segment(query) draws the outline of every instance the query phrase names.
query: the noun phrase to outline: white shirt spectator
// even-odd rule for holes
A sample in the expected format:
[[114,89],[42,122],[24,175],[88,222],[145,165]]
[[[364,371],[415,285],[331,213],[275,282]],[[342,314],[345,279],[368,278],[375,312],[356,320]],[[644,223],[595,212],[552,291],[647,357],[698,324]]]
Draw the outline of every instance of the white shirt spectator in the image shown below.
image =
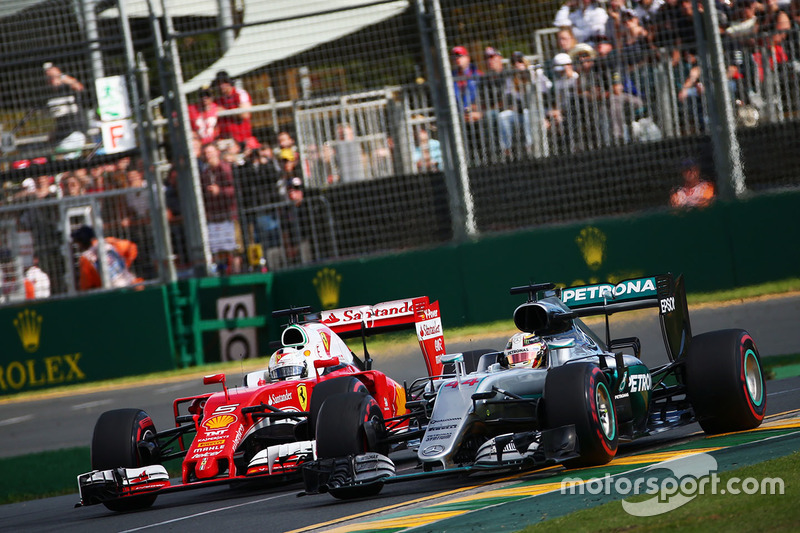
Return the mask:
[[633,11],[642,24],[649,24],[660,8],[664,4],[664,0],[651,0],[647,6],[645,2],[638,3],[633,9]]
[[583,6],[569,13],[569,17],[572,27],[574,36],[579,43],[583,43],[589,41],[591,37],[604,34],[608,18],[608,14],[605,9],[594,3],[589,0],[583,0]]
[[25,279],[32,284],[34,291],[34,299],[47,298],[51,295],[51,285],[49,276],[37,266],[30,266],[25,273]]

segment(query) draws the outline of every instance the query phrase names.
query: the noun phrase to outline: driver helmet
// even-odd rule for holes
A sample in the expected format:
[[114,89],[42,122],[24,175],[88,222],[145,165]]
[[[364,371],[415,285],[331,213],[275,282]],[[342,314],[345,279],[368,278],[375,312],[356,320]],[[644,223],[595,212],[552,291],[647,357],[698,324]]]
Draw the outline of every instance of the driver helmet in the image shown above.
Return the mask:
[[269,375],[273,381],[302,379],[308,376],[308,368],[306,358],[300,350],[290,347],[284,347],[277,350],[270,359],[268,367]]
[[529,333],[516,333],[508,342],[504,352],[509,367],[522,368],[540,368],[546,366],[547,344],[539,337]]

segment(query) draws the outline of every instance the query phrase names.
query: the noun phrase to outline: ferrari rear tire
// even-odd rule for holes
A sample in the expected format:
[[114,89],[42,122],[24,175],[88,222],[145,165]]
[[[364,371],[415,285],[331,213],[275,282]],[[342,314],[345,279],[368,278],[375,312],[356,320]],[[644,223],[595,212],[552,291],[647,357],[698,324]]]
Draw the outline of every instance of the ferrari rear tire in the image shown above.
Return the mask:
[[618,429],[612,394],[604,374],[596,365],[589,363],[571,363],[551,369],[547,375],[543,395],[546,425],[550,429],[567,425],[574,424],[578,442],[579,458],[568,460],[564,464],[569,467],[592,466],[606,464],[615,456],[618,445]]
[[[119,409],[102,413],[95,426],[91,446],[91,462],[93,470],[108,470],[121,467],[128,468],[141,467],[157,463],[157,458],[152,456],[147,447],[139,446],[140,442],[152,440],[156,433],[152,420],[145,411],[137,409]],[[150,507],[156,499],[155,495],[137,496],[103,503],[110,511],[129,511]]]
[[[389,451],[379,442],[385,433],[384,419],[379,404],[371,395],[355,392],[347,392],[328,397],[320,409],[316,429],[316,449],[318,459],[330,459],[375,452],[385,455]],[[331,489],[330,494],[339,499],[351,499],[376,495],[382,490],[383,482],[376,482],[357,486]]]
[[710,332],[692,337],[686,360],[686,380],[687,395],[694,409],[698,421],[705,433],[714,434],[752,429],[762,424],[766,410],[766,386],[758,350],[753,339],[746,331],[739,329],[729,329]]

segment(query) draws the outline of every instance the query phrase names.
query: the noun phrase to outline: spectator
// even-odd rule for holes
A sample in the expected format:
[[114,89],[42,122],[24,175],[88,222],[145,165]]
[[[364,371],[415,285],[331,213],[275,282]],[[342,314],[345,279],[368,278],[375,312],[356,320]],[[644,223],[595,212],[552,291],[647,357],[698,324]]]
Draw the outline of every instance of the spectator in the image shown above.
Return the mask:
[[659,10],[664,3],[664,0],[639,0],[633,9],[641,24],[649,31],[651,31]]
[[737,0],[735,4],[734,15],[735,21],[730,24],[725,30],[725,35],[736,40],[751,39],[757,35],[759,28],[759,20],[757,14],[757,4],[756,0]]
[[275,156],[271,146],[266,144],[253,151],[247,163],[236,172],[238,200],[242,215],[241,220],[247,231],[247,235],[261,246],[268,254],[270,249],[280,246],[280,232],[274,204],[280,201],[277,194],[277,188],[281,175],[282,169],[280,163]]
[[443,169],[443,160],[439,141],[431,138],[427,128],[421,124],[416,129],[416,134],[417,144],[413,152],[413,163],[419,172],[431,172],[438,171]]
[[120,224],[133,241],[138,243],[141,249],[135,264],[134,272],[140,274],[146,279],[150,279],[155,276],[154,263],[150,255],[150,247],[144,245],[149,241],[151,231],[150,204],[150,193],[142,169],[139,165],[134,165],[127,171],[127,186],[129,190],[124,197],[125,201],[122,207]]
[[486,65],[486,71],[480,82],[482,90],[484,114],[491,132],[498,131],[500,148],[506,155],[510,155],[513,130],[514,114],[510,108],[514,90],[512,78],[504,71],[503,58],[501,53],[493,47],[487,47],[484,52],[484,58]]
[[25,289],[26,299],[38,299],[51,297],[51,285],[49,276],[39,267],[39,258],[34,256],[32,265],[26,270],[24,283]]
[[227,273],[238,273],[241,269],[241,256],[237,253],[241,251],[241,233],[237,224],[235,188],[231,164],[222,159],[219,149],[213,144],[204,145],[203,151],[205,162],[205,167],[201,173],[200,178],[208,226],[210,247],[218,267],[222,266]]
[[299,155],[293,138],[288,131],[281,131],[278,135],[279,152],[277,156],[283,170],[293,177],[300,177],[300,172]]
[[48,62],[43,65],[48,86],[44,93],[46,100],[45,104],[55,122],[55,129],[51,136],[51,140],[55,145],[54,149],[57,154],[62,154],[65,159],[72,159],[80,156],[86,143],[86,132],[88,125],[86,113],[83,107],[82,99],[84,88],[83,84],[75,78],[64,73],[52,63]]
[[[226,71],[218,71],[214,83],[220,93],[215,101],[218,108],[229,110],[233,109],[246,110],[252,107],[250,96],[244,89],[237,88]],[[244,111],[233,115],[219,117],[219,139],[233,138],[237,143],[243,143],[252,136],[251,117],[251,112]]]
[[[129,267],[138,254],[138,248],[136,244],[128,240],[111,237],[105,237],[105,258],[103,262],[103,267],[106,271],[110,287],[117,288],[133,285],[142,281],[130,272]],[[86,290],[103,287],[98,269],[99,265],[99,242],[92,227],[88,226],[81,226],[72,233],[71,237],[81,253],[79,260],[79,290]]]
[[593,0],[578,0],[576,8],[570,12],[568,17],[576,40],[580,43],[584,43],[588,41],[595,35],[603,34],[605,30],[608,17],[607,11]]
[[631,142],[630,123],[636,115],[637,110],[643,107],[644,103],[640,97],[624,92],[624,86],[622,76],[617,72],[612,75],[612,89],[608,98],[611,129],[611,133],[613,141],[618,144]]
[[608,17],[603,34],[612,44],[615,49],[621,48],[624,31],[623,12],[626,10],[625,5],[625,0],[609,0],[607,10]]
[[451,50],[451,54],[454,64],[454,68],[452,74],[454,78],[456,100],[459,104],[463,112],[465,121],[469,123],[480,120],[482,116],[478,104],[478,82],[477,78],[484,74],[472,63],[469,53],[466,48],[462,46],[456,46]]
[[66,172],[62,178],[60,183],[63,191],[64,196],[76,197],[85,194],[86,190],[79,178],[70,172]]
[[[764,29],[765,36],[763,37],[764,47],[757,47],[752,54],[752,59],[756,69],[759,82],[764,83],[766,70],[773,71],[777,71],[781,65],[785,65],[790,62],[789,57],[784,48],[783,43],[787,36],[787,32],[791,29],[791,20],[787,13],[783,11],[779,11],[775,17],[775,26]],[[762,50],[766,50],[767,54],[765,58],[762,54]]]
[[683,179],[683,184],[672,192],[670,202],[673,207],[705,207],[709,205],[713,202],[715,194],[715,189],[713,184],[701,178],[701,172],[698,163],[690,158],[681,162],[681,171]]
[[[705,125],[702,96],[705,90],[701,78],[702,70],[694,53],[690,49],[685,49],[683,55],[684,59],[673,67],[678,73],[675,78],[681,83],[678,94],[678,99],[683,107],[684,111],[690,115],[703,131]],[[683,77],[679,77],[681,72],[685,73]]]
[[199,91],[197,103],[188,105],[189,119],[193,130],[197,135],[202,144],[207,144],[215,141],[219,133],[218,128],[218,106],[213,100],[213,95],[211,89],[204,87]]
[[288,204],[283,211],[283,221],[285,250],[287,259],[291,262],[305,264],[312,261],[312,250],[308,236],[310,232],[310,213],[304,197],[303,183],[301,178],[285,176],[278,182],[278,189],[279,195],[288,200]]
[[512,55],[511,62],[513,75],[512,82],[513,93],[512,98],[512,106],[514,125],[519,126],[521,121],[525,139],[525,146],[528,151],[533,150],[534,131],[540,132],[542,128],[542,111],[545,107],[554,83],[544,74],[544,69],[539,65],[533,67],[523,53],[515,50]]
[[366,157],[362,150],[360,142],[355,137],[355,133],[352,127],[349,123],[342,123],[337,126],[336,161],[338,169],[339,181],[346,183],[351,182],[362,181],[366,179]]
[[548,114],[551,124],[551,130],[562,139],[564,149],[569,150],[574,149],[575,137],[575,131],[578,121],[577,96],[579,74],[574,70],[570,56],[565,53],[558,53],[553,60],[553,69],[557,77],[553,82],[554,102]]
[[641,24],[634,11],[625,9],[622,14],[623,29],[621,43],[621,53],[623,61],[630,67],[636,67],[647,61],[647,54],[649,50],[649,33]]
[[558,30],[556,35],[557,43],[560,52],[571,54],[573,50],[578,43],[574,35],[571,27],[563,27]]

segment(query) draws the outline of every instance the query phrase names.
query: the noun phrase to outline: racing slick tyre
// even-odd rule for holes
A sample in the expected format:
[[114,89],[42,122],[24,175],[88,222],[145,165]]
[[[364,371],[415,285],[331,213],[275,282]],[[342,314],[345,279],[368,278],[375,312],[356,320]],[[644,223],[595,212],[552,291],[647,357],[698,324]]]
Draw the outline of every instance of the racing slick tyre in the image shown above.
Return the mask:
[[[317,420],[321,406],[332,396],[349,392],[354,392],[366,395],[368,391],[364,383],[354,377],[348,376],[343,376],[319,382],[312,390],[309,406],[309,417],[307,425],[301,422],[298,426],[295,432],[298,440],[311,440],[315,438]],[[304,436],[297,433],[308,431]]]
[[543,395],[546,426],[552,428],[574,424],[577,436],[579,457],[564,462],[565,466],[571,467],[600,465],[608,463],[615,455],[618,447],[618,435],[617,424],[613,401],[605,376],[598,366],[590,363],[571,363],[551,369],[547,375]]
[[[156,433],[153,422],[146,412],[138,409],[119,409],[102,413],[95,426],[91,446],[91,462],[93,470],[108,470],[121,467],[130,468],[158,464],[158,452],[154,446],[140,446],[139,443],[152,440]],[[129,511],[151,507],[157,496],[151,496],[137,496],[103,503],[111,511]]]
[[[386,455],[389,450],[378,442],[385,434],[384,420],[379,404],[371,395],[358,392],[347,392],[328,397],[320,409],[316,429],[316,449],[318,459],[330,459],[363,454],[369,452],[376,452]],[[330,489],[330,494],[339,499],[352,499],[377,495],[383,487],[382,481],[349,487]]]
[[705,433],[712,434],[752,429],[760,425],[765,415],[766,403],[766,387],[758,350],[752,337],[745,331],[738,328],[710,332],[692,337],[686,360],[686,380],[687,395],[695,411],[699,423]]

